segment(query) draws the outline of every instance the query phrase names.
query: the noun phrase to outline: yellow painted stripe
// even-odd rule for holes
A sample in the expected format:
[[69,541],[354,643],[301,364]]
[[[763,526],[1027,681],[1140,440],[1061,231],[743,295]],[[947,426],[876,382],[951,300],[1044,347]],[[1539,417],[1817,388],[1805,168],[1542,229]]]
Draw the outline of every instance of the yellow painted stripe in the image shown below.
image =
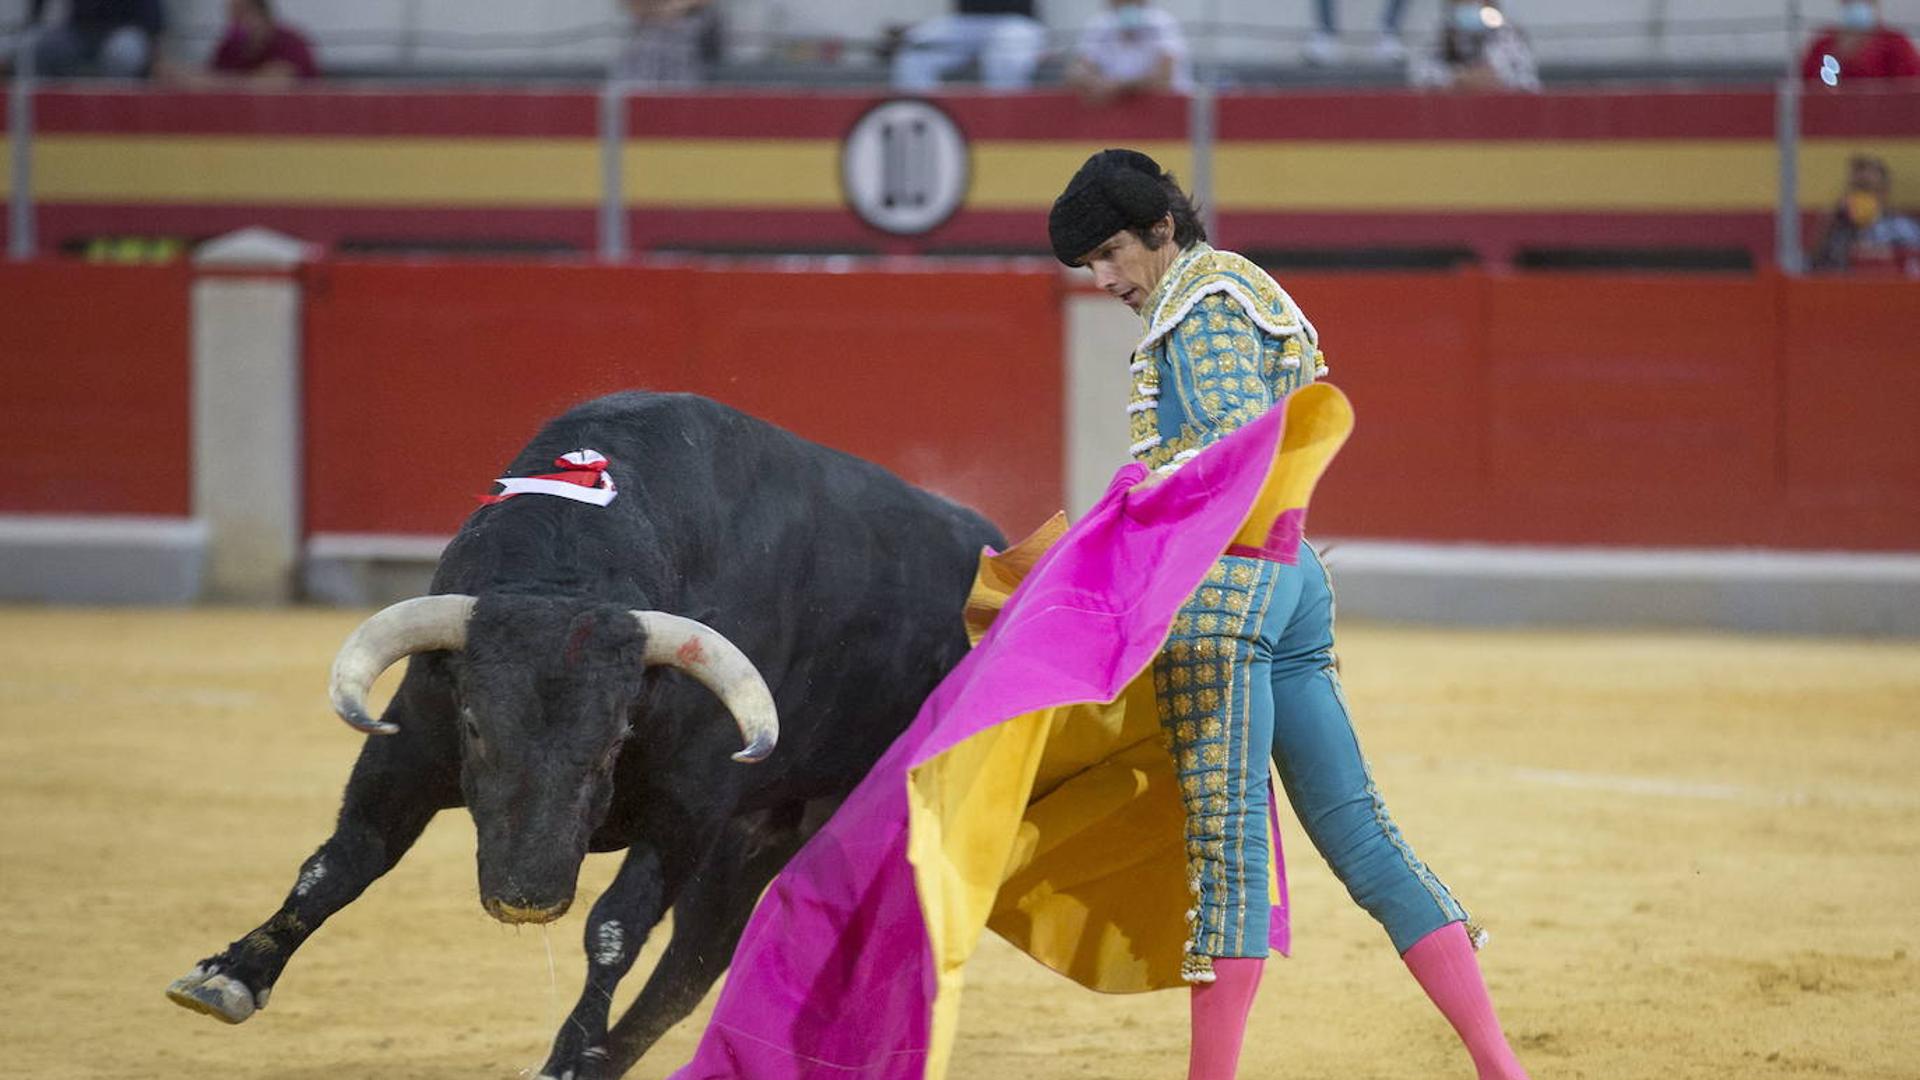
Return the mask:
[[[1368,212],[1551,210],[1577,211],[1748,212],[1771,210],[1776,196],[1777,159],[1771,144],[1760,140],[1563,141],[1546,143],[1368,142],[1223,143],[1216,155],[1215,199],[1224,209]],[[839,206],[838,146],[829,140],[652,140],[629,144],[627,201],[662,206],[816,209]],[[986,141],[975,144],[968,208],[989,211],[1044,210],[1082,160],[1101,143]],[[1846,155],[1867,148],[1889,157],[1897,174],[1920,175],[1920,139],[1870,141],[1809,140],[1802,150],[1803,206],[1824,206],[1831,199],[1815,178],[1841,176]],[[1184,143],[1158,142],[1139,146],[1185,179],[1191,177],[1191,157]]]
[[[1777,163],[1771,142],[1754,140],[1367,141],[1259,141],[1221,144],[1215,160],[1215,202],[1228,211],[1383,212],[1766,212],[1774,205]],[[591,207],[597,204],[600,179],[598,148],[593,139],[399,138],[48,135],[35,141],[36,197],[65,203],[280,204],[328,206]],[[841,206],[838,143],[830,139],[653,139],[629,141],[624,152],[628,204],[674,208],[831,209]],[[975,144],[969,208],[988,211],[1042,211],[1097,142],[986,140]],[[1887,158],[1896,177],[1920,175],[1920,138],[1807,140],[1801,152],[1801,206],[1818,210],[1838,196],[1848,155],[1866,150]],[[1139,145],[1188,180],[1192,161],[1184,142],[1162,141]]]
[[[1225,144],[1217,151],[1215,197],[1221,207],[1241,211],[1496,212],[1500,211],[1747,212],[1772,210],[1777,198],[1778,156],[1772,144],[1761,140],[1581,140],[1513,142],[1278,142]],[[1871,144],[1887,156],[1899,176],[1903,160],[1920,169],[1920,140],[1885,140],[1870,144],[1835,140],[1808,140],[1801,152],[1802,206],[1823,206],[1833,198],[1827,187],[1839,184],[1846,155]]]
[[1885,158],[1894,179],[1893,202],[1900,207],[1920,206],[1920,138],[1830,139],[1804,139],[1798,156],[1799,204],[1803,210],[1825,209],[1834,205],[1842,194],[1846,180],[1848,158],[1857,153],[1869,153]]
[[[1086,157],[1112,144],[1108,142],[1045,142],[980,140],[973,145],[973,176],[967,204],[970,208],[993,211],[1047,209]],[[1129,145],[1150,155],[1184,182],[1191,180],[1191,156],[1186,142],[1166,141],[1145,141]]]
[[839,143],[828,139],[661,139],[630,141],[624,151],[625,195],[627,203],[686,208],[736,207],[762,209],[832,209],[842,205],[839,178]]
[[457,206],[594,205],[599,183],[598,147],[593,139],[406,138],[402,139],[307,137],[269,138],[222,136],[169,137],[90,136],[46,136],[36,141],[34,168],[37,197],[61,202]]
[[1630,142],[1317,142],[1222,146],[1217,156],[1215,193],[1220,205],[1238,210],[1349,211],[1357,209],[1396,211],[1535,209],[1539,210],[1747,210],[1771,205],[1775,190],[1773,156],[1769,144],[1753,140],[1691,141],[1676,143]]

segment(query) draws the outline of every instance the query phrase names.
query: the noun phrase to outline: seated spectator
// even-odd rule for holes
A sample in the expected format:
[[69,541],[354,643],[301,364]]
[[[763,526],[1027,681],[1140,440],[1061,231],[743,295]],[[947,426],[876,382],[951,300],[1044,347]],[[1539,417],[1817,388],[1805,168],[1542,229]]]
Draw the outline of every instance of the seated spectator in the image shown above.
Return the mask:
[[1188,93],[1193,87],[1187,46],[1178,21],[1169,13],[1142,0],[1109,0],[1109,9],[1096,15],[1083,32],[1069,65],[1065,80],[1091,104],[1102,104],[1137,93],[1170,91]]
[[704,83],[709,67],[720,59],[722,28],[715,6],[708,0],[623,0],[630,19],[630,30],[610,72],[615,79],[653,87],[688,87]]
[[[1341,58],[1341,48],[1336,23],[1335,0],[1317,0],[1316,9],[1317,28],[1304,49],[1304,60],[1311,65],[1322,66],[1334,63]],[[1372,55],[1377,62],[1395,64],[1406,61],[1408,54],[1399,28],[1407,0],[1383,0],[1380,35],[1376,40]]]
[[1842,0],[1838,25],[1826,27],[1817,34],[1802,59],[1803,79],[1822,80],[1826,58],[1830,56],[1840,65],[1837,74],[1839,80],[1920,77],[1920,53],[1905,35],[1882,22],[1878,0]]
[[956,11],[912,26],[904,34],[892,59],[892,81],[895,89],[920,93],[935,91],[942,80],[977,61],[982,84],[994,90],[1022,90],[1031,85],[1035,69],[1047,50],[1047,31],[1035,17],[1034,0],[956,0]]
[[1413,58],[1409,65],[1409,79],[1414,87],[1490,91],[1508,90],[1537,91],[1541,88],[1536,62],[1524,34],[1507,19],[1498,0],[1451,0],[1445,6],[1446,19],[1435,55]]
[[319,74],[311,45],[301,32],[275,20],[270,0],[229,0],[227,28],[211,60],[210,69],[214,76],[264,85],[287,85],[297,80],[316,78]]
[[[70,0],[65,23],[42,28],[34,53],[36,67],[40,74],[52,77],[95,75],[123,78],[143,78],[152,66],[158,40],[165,27],[166,15],[162,0]],[[32,0],[28,21],[38,24],[47,7],[46,0]]]
[[1832,214],[1811,261],[1814,269],[1835,271],[1893,270],[1920,276],[1920,223],[1911,217],[1895,213],[1890,203],[1891,183],[1890,171],[1885,161],[1867,154],[1850,158],[1847,190]]

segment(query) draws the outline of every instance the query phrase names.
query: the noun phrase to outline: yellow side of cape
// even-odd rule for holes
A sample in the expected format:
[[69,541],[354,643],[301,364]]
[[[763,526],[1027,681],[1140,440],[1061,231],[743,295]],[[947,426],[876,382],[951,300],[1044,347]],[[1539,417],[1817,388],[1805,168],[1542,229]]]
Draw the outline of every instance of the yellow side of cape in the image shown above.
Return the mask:
[[[938,978],[925,1077],[944,1078],[956,1032],[964,965],[988,926],[1047,966],[1096,991],[1131,992],[1184,986],[1179,973],[1191,900],[1185,879],[1184,818],[1173,763],[1162,741],[1149,671],[1136,674],[1118,699],[1029,712],[987,729],[912,770],[909,779],[910,853]],[[1352,414],[1343,394],[1329,384],[1314,384],[1289,397],[1286,429],[1267,483],[1235,542],[1260,545],[1281,513],[1305,506],[1313,487],[1351,428]],[[1037,559],[1066,531],[1064,515],[1058,515],[1032,536],[1000,555],[983,557],[966,615],[975,644]]]

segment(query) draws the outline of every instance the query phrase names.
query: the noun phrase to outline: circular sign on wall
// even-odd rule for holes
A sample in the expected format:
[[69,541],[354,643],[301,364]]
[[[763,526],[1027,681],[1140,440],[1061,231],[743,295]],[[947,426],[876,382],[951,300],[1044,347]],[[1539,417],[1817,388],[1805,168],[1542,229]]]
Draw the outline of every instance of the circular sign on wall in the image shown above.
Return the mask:
[[970,150],[958,125],[940,107],[922,99],[896,99],[879,103],[863,114],[846,136],[841,149],[841,183],[846,203],[865,223],[896,236],[922,234],[943,224],[964,202],[970,179]]

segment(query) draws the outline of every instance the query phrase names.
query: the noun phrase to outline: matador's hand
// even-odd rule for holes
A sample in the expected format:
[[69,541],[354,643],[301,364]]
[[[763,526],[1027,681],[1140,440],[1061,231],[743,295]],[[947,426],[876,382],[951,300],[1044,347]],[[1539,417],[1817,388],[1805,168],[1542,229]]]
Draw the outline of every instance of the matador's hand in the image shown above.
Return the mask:
[[1163,482],[1171,474],[1150,473],[1145,479],[1131,486],[1128,490],[1130,495],[1138,495]]

